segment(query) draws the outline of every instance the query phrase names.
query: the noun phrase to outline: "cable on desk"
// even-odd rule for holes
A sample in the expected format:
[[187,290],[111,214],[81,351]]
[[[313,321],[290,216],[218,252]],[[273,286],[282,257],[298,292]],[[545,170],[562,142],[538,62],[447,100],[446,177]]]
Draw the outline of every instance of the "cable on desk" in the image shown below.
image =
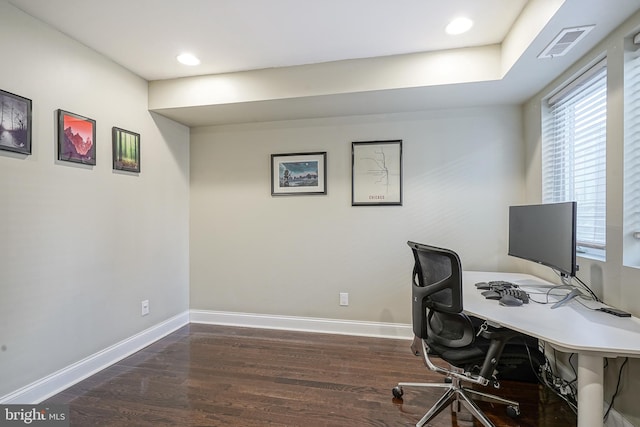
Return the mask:
[[590,288],[591,287],[587,286],[577,275],[573,277],[586,289],[596,302],[602,302],[597,296]]
[[[567,287],[576,288],[572,285],[558,285],[550,288],[545,292],[538,292],[526,291],[530,298],[529,300],[539,304],[548,304],[552,302],[548,300],[550,295],[561,296],[565,296],[565,294],[552,294],[552,290],[553,291],[557,289],[562,289]],[[595,301],[601,302],[592,295],[582,295],[574,299],[579,301],[581,305],[593,311],[599,311],[599,308],[592,308],[585,304],[580,300],[585,299],[591,299]],[[531,295],[545,295],[545,301],[539,301],[532,298],[531,299]]]
[[[550,303],[549,298],[550,295],[553,290],[565,288],[567,286],[565,285],[558,285],[550,288],[545,292],[535,292],[527,291],[530,297],[530,301],[532,301],[539,304],[548,304]],[[544,295],[545,297],[545,301],[538,301],[531,298],[531,295]],[[564,295],[559,295],[562,296]]]
[[580,300],[584,299],[582,298],[575,298],[576,302],[577,301],[587,309],[591,310],[592,311],[600,311],[600,308],[595,308],[591,307]]
[[[579,283],[581,286],[583,288],[589,293],[596,302],[601,302],[597,295],[593,292],[589,286],[576,275],[577,276],[573,276]],[[560,278],[563,284],[571,286],[571,279],[554,269],[552,269]]]
[[620,368],[618,375],[617,386],[616,384],[616,389],[611,399],[611,402],[605,413],[603,418],[603,422],[606,422],[609,415],[611,409],[613,408],[615,400],[619,392],[619,391],[623,369],[627,363],[629,359],[630,358],[626,357]]

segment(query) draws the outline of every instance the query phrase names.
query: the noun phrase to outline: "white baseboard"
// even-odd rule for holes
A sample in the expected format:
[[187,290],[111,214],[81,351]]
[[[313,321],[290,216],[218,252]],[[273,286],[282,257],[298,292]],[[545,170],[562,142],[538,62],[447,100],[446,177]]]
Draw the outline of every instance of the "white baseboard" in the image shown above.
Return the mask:
[[73,364],[0,398],[0,404],[37,404],[111,365],[149,345],[189,323],[189,312],[184,312],[109,347]]
[[[606,421],[604,424],[604,427],[635,427],[632,423],[624,418],[621,414],[614,409],[613,408],[610,412]],[[606,402],[604,404],[605,411],[608,407],[610,403]]]
[[259,328],[325,333],[386,338],[409,339],[414,338],[412,326],[408,324],[403,324],[376,322],[314,318],[246,313],[242,313],[202,310],[190,310],[190,322],[197,323]]

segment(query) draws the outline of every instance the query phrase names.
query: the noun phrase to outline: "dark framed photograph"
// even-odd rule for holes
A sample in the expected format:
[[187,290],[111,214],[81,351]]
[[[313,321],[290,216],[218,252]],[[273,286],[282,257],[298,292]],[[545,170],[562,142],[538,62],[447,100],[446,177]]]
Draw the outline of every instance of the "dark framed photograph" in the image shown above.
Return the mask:
[[112,127],[112,134],[113,162],[113,169],[132,172],[140,172],[140,135],[137,133],[122,129],[117,127]]
[[271,192],[272,196],[281,195],[311,195],[326,194],[326,152],[316,152],[312,153],[271,154]]
[[0,90],[0,150],[4,150],[29,155],[31,154],[32,140],[32,101],[28,99],[15,94]]
[[389,141],[352,142],[352,206],[383,205],[402,205],[402,140],[387,140]]
[[58,110],[58,159],[60,160],[91,165],[96,165],[96,121],[92,119],[76,114],[62,110]]

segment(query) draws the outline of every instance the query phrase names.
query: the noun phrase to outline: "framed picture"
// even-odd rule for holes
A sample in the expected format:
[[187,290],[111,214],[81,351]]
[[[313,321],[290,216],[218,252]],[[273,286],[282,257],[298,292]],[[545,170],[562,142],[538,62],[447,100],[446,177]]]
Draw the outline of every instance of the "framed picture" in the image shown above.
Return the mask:
[[113,170],[118,170],[134,172],[140,172],[140,135],[137,133],[125,130],[114,126],[112,129]]
[[58,159],[60,160],[91,165],[96,165],[96,124],[95,120],[62,110],[58,110]]
[[402,205],[402,140],[391,140],[387,141],[352,142],[352,206],[381,205]]
[[1,90],[0,91],[0,150],[4,150],[29,155],[31,154],[32,140],[32,100]]
[[271,192],[272,196],[281,195],[309,195],[326,194],[326,152],[316,152],[312,153],[271,154]]

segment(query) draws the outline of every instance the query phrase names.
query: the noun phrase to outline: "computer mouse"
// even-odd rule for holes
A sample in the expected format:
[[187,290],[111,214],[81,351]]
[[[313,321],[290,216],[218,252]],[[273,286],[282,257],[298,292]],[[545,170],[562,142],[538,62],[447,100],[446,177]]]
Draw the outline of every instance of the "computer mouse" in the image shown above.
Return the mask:
[[484,291],[480,294],[483,296],[487,299],[499,299],[502,297],[501,294],[495,291],[491,290],[486,290],[488,291]]
[[513,296],[509,295],[503,295],[499,300],[499,304],[505,306],[519,306],[523,304],[523,301]]

